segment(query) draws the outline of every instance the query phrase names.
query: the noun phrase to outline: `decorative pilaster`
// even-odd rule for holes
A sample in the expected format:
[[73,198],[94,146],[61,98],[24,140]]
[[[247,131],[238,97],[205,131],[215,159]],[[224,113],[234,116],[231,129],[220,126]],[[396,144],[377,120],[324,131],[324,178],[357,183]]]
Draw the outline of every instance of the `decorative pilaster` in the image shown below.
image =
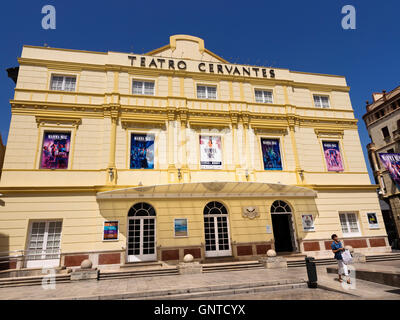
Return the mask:
[[110,146],[109,159],[107,169],[107,180],[106,184],[109,185],[116,185],[117,181],[117,170],[115,162],[116,146],[116,133],[119,116],[119,110],[120,106],[118,105],[111,105],[110,108],[111,127],[110,142]]
[[175,108],[173,107],[168,107],[167,110],[168,110],[167,115],[167,122],[168,144],[168,179],[169,183],[174,183],[179,182],[178,174],[178,170],[176,168],[174,161],[174,130],[175,112]]
[[190,182],[190,174],[189,169],[187,163],[187,139],[186,135],[187,121],[187,110],[182,108],[179,112],[180,126],[180,140],[181,156],[182,160],[181,163],[181,167],[178,171],[178,176],[179,182]]

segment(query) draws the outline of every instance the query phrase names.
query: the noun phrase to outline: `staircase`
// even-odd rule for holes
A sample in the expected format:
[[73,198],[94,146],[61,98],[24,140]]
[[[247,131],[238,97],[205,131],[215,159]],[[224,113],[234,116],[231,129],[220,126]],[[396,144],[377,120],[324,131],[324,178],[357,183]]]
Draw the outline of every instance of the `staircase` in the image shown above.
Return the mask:
[[[44,277],[45,276],[30,276],[26,277],[19,277],[1,278],[0,281],[0,288],[5,287],[16,287],[23,286],[42,285],[42,281]],[[55,277],[55,282],[56,284],[61,283],[70,282],[70,274],[56,274]],[[45,284],[50,284],[50,282],[45,280]]]
[[219,272],[230,271],[238,271],[250,269],[264,269],[263,265],[258,261],[240,261],[236,262],[214,263],[209,263],[203,264],[203,273]]
[[376,255],[370,256],[366,256],[366,262],[370,262],[387,261],[400,260],[400,253],[392,253],[390,254]]
[[176,266],[165,266],[161,263],[145,263],[141,264],[126,265],[122,266],[119,271],[101,271],[99,274],[99,280],[121,279],[125,278],[146,277],[162,276],[175,275],[179,274],[178,270]]

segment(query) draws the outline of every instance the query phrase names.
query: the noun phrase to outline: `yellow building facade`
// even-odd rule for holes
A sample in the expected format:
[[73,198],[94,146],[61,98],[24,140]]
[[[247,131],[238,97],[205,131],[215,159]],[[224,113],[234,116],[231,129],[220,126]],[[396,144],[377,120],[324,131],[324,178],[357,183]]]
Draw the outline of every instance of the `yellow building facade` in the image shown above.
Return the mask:
[[[244,260],[263,256],[270,247],[283,254],[301,253],[318,257],[331,257],[330,237],[334,232],[359,251],[368,254],[390,251],[376,192],[377,186],[370,184],[345,77],[291,71],[284,69],[232,64],[205,48],[203,39],[185,35],[174,35],[168,45],[143,55],[112,52],[107,53],[28,46],[23,47],[14,98],[10,101],[12,115],[0,186],[0,251],[11,253],[10,268],[30,268],[46,266],[78,266],[83,259],[90,258],[96,267],[109,268],[131,262],[160,260],[175,263],[189,253],[201,261],[223,257]],[[375,214],[378,224],[371,224],[368,213]]]

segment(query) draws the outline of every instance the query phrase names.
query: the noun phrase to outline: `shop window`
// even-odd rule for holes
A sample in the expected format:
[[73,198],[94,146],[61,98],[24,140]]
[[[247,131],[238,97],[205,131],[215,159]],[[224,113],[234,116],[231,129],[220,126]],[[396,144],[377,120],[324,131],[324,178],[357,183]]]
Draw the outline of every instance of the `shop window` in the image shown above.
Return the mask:
[[200,99],[216,99],[216,95],[217,89],[215,86],[208,86],[198,85],[197,88],[197,98]]
[[43,142],[41,155],[40,168],[43,169],[68,169],[68,166],[71,140],[70,142],[71,132],[49,132],[45,131],[43,135]]
[[357,236],[361,235],[358,219],[356,213],[340,213],[339,215],[342,231],[344,236]]
[[75,91],[76,83],[76,76],[69,76],[53,75],[51,79],[51,81],[50,90],[67,91]]
[[152,81],[138,81],[134,80],[133,83],[132,88],[132,92],[133,94],[146,95],[154,95],[154,82]]
[[314,100],[314,103],[316,107],[321,108],[328,108],[330,107],[329,98],[328,96],[315,95],[313,96]]
[[262,90],[255,90],[255,96],[256,102],[261,103],[273,103],[273,98],[272,91]]
[[387,126],[386,126],[381,129],[382,131],[383,137],[386,138],[390,137],[390,134]]

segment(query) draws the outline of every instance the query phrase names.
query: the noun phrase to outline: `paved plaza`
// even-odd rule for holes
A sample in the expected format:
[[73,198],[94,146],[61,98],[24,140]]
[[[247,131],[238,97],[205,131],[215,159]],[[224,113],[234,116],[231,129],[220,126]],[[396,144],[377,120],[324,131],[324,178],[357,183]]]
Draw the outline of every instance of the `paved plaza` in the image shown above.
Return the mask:
[[[235,271],[196,274],[192,275],[177,275],[105,280],[93,280],[64,283],[57,283],[54,289],[44,289],[41,285],[0,288],[0,299],[26,299],[30,300],[57,299],[163,299],[163,297],[181,299],[259,299],[272,300],[281,299],[296,300],[319,299],[355,300],[362,299],[379,299],[400,300],[399,288],[392,287],[357,279],[354,288],[345,289],[336,279],[338,275],[327,273],[326,266],[317,266],[319,289],[309,289],[306,285],[307,275],[305,267],[301,267],[285,269],[254,269]],[[393,261],[373,264],[363,264],[372,268],[384,267],[400,267],[400,261]]]

